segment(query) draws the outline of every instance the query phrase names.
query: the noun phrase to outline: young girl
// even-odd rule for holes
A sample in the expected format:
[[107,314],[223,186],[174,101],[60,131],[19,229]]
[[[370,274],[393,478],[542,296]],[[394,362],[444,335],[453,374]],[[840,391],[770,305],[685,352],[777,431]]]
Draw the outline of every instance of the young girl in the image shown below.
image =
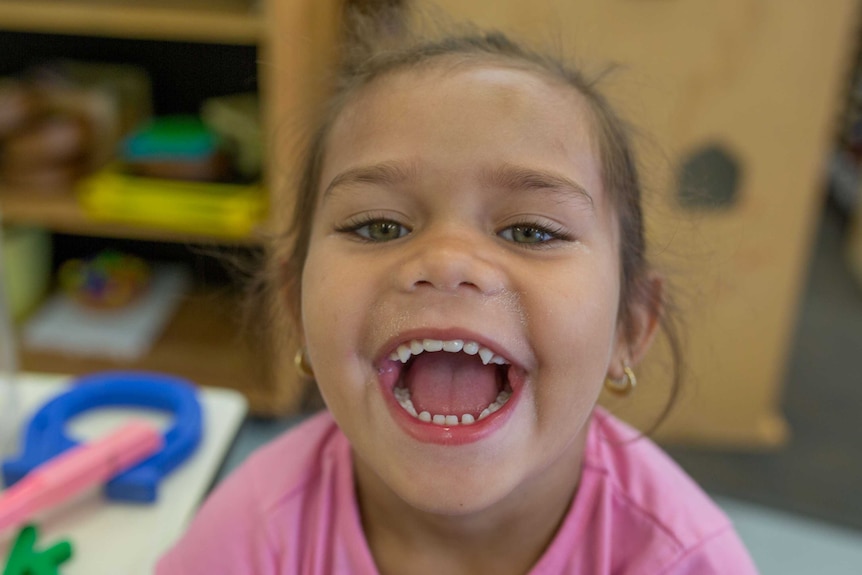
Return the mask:
[[282,289],[303,331],[298,367],[311,371],[328,408],[256,453],[212,494],[181,541],[159,562],[158,574],[574,574],[750,574],[756,571],[727,518],[658,447],[595,406],[603,384],[622,394],[635,387],[635,371],[662,320],[662,280],[646,264],[638,178],[624,127],[593,86],[573,69],[521,47],[499,34],[475,34],[378,52],[350,68],[311,146],[298,199],[293,252],[283,267]]

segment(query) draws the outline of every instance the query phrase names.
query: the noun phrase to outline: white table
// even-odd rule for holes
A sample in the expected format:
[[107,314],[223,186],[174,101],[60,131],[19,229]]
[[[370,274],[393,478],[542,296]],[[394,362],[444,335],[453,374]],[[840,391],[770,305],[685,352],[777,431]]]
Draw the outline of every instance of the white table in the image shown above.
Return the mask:
[[[36,549],[42,549],[60,539],[70,539],[74,548],[74,556],[61,567],[63,575],[150,575],[158,558],[180,535],[206,493],[237,433],[247,410],[245,398],[236,391],[202,387],[199,394],[204,418],[204,431],[201,443],[196,452],[160,484],[158,502],[154,505],[140,505],[112,502],[103,498],[100,489],[93,489],[61,507],[46,511],[35,519],[40,534]],[[95,438],[117,428],[131,417],[141,418],[165,429],[170,423],[170,416],[145,410],[107,408],[91,411],[76,418],[69,424],[68,433],[80,439]],[[18,378],[22,411],[27,417],[46,401],[66,387],[70,378],[64,376],[33,374],[20,374]],[[17,530],[8,530],[0,535],[0,568],[4,564]]]

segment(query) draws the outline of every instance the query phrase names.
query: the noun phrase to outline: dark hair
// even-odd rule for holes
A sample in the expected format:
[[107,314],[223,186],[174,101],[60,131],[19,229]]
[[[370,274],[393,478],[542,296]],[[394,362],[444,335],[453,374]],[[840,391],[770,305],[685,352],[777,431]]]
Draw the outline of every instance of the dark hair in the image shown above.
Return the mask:
[[291,250],[275,263],[275,287],[280,296],[288,298],[288,307],[297,322],[303,269],[309,247],[309,239],[328,136],[341,111],[361,89],[378,79],[397,72],[440,63],[449,60],[492,64],[515,67],[535,73],[576,90],[584,97],[592,113],[594,133],[599,150],[603,185],[617,214],[620,232],[621,290],[619,317],[627,338],[632,339],[632,306],[636,303],[647,306],[657,312],[671,352],[673,368],[670,396],[651,431],[663,420],[677,397],[681,378],[681,349],[673,311],[666,295],[660,300],[650,285],[651,267],[647,261],[641,198],[641,184],[629,134],[631,129],[615,112],[596,87],[603,74],[590,79],[572,65],[519,44],[500,32],[473,29],[432,39],[416,36],[406,29],[406,9],[402,3],[383,2],[384,6],[370,15],[361,11],[350,14],[345,32],[347,44],[333,94],[306,148],[291,226],[288,232]]

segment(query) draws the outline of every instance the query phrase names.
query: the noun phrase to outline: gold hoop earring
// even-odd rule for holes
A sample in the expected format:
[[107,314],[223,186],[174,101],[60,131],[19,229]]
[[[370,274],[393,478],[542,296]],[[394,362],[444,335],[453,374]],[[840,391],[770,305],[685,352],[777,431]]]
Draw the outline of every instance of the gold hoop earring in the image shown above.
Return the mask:
[[301,377],[309,379],[314,379],[314,372],[307,359],[303,348],[298,348],[294,357],[294,365],[297,372]]
[[627,363],[623,362],[623,368],[624,374],[622,378],[618,380],[615,380],[609,377],[605,379],[604,384],[605,388],[612,393],[619,396],[627,396],[633,391],[637,384],[637,380],[633,370],[629,367]]

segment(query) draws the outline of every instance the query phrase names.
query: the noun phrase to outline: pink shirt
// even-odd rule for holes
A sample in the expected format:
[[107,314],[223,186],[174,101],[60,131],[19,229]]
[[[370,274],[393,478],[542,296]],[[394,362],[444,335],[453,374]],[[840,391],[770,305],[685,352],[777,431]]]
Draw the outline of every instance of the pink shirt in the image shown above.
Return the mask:
[[[255,453],[212,493],[185,535],[157,566],[157,575],[226,574],[286,575],[377,574],[377,570],[362,531],[354,490],[350,445],[326,411],[313,417]],[[727,517],[669,457],[645,437],[625,444],[636,432],[598,408],[590,425],[581,484],[564,521],[554,539],[530,574],[627,575],[666,575],[753,574],[757,572]]]

